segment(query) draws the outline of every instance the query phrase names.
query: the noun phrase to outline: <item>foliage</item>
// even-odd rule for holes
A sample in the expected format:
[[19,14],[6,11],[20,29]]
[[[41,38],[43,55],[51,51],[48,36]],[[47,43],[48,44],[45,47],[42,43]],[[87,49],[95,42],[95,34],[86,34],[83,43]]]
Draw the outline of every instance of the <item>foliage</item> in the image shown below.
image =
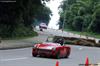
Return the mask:
[[83,27],[82,29],[84,20],[81,16],[78,16],[74,18],[72,25],[74,30],[78,31],[82,31]]
[[[63,15],[61,16],[60,17],[60,21],[59,22],[61,28],[61,23],[65,23],[65,28],[69,28],[77,31],[90,31],[96,33],[100,33],[100,29],[99,31],[100,25],[100,0],[63,0],[62,4],[59,6],[62,8],[62,12],[61,10],[60,15]],[[62,22],[63,19],[64,22]]]
[[51,12],[49,8],[45,6],[46,5],[41,2],[47,2],[51,0],[16,0],[16,2],[0,2],[0,37],[5,37],[3,38],[10,37],[18,36],[22,36],[31,35],[29,34],[34,31],[32,30],[33,28],[31,27],[32,25],[35,21],[34,21],[35,19],[39,21],[38,22],[44,21],[45,23],[46,21],[47,25],[50,19],[50,16]]

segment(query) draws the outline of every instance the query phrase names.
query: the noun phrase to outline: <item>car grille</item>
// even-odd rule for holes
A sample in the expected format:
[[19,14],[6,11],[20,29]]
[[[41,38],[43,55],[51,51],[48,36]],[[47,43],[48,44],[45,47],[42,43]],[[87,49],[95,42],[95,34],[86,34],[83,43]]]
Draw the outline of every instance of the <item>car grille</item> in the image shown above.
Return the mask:
[[38,51],[45,52],[51,52],[51,50],[43,49],[38,49]]

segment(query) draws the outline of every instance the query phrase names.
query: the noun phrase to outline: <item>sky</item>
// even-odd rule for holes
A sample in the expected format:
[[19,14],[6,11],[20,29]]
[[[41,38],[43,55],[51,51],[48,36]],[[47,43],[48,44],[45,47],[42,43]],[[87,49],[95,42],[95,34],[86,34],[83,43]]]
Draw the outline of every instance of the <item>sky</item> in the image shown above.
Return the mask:
[[56,24],[58,24],[59,17],[60,17],[58,13],[59,12],[58,8],[62,0],[51,0],[51,1],[47,3],[47,6],[51,9],[53,16],[52,16],[48,26],[49,28],[58,29],[59,27],[60,26]]

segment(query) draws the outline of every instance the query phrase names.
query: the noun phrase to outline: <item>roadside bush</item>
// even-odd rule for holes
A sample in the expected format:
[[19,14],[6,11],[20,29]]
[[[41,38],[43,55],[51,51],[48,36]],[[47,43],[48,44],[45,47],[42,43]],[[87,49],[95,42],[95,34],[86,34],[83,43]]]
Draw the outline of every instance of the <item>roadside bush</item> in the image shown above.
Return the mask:
[[74,29],[74,30],[78,31],[82,31],[83,27],[83,25],[84,19],[80,16],[78,16],[74,18],[72,25]]
[[12,37],[26,37],[37,36],[37,33],[32,30],[31,28],[27,27],[26,27],[22,25],[22,26],[19,27],[14,30],[13,33]]
[[[20,24],[19,26],[16,27],[16,28],[14,28],[14,30],[11,32],[11,31],[9,31],[9,28],[7,29],[4,25],[2,30],[0,29],[0,37],[2,37],[3,39],[11,39],[12,38],[14,39],[14,38],[19,38],[20,39],[20,38],[24,38],[24,37],[33,37],[33,36],[37,36],[38,35],[37,32],[34,31],[31,29],[31,27],[25,27],[23,24]],[[5,27],[5,28],[4,27]],[[6,29],[5,28],[6,28]]]
[[66,40],[64,44],[74,44],[74,42]]

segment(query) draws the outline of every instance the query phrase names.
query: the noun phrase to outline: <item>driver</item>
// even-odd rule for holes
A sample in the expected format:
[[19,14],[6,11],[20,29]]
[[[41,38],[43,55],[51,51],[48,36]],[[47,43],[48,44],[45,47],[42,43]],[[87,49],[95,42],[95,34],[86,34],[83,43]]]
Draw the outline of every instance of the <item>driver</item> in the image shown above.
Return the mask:
[[61,39],[56,40],[56,42],[61,44],[62,46],[64,43],[64,38],[59,38]]

